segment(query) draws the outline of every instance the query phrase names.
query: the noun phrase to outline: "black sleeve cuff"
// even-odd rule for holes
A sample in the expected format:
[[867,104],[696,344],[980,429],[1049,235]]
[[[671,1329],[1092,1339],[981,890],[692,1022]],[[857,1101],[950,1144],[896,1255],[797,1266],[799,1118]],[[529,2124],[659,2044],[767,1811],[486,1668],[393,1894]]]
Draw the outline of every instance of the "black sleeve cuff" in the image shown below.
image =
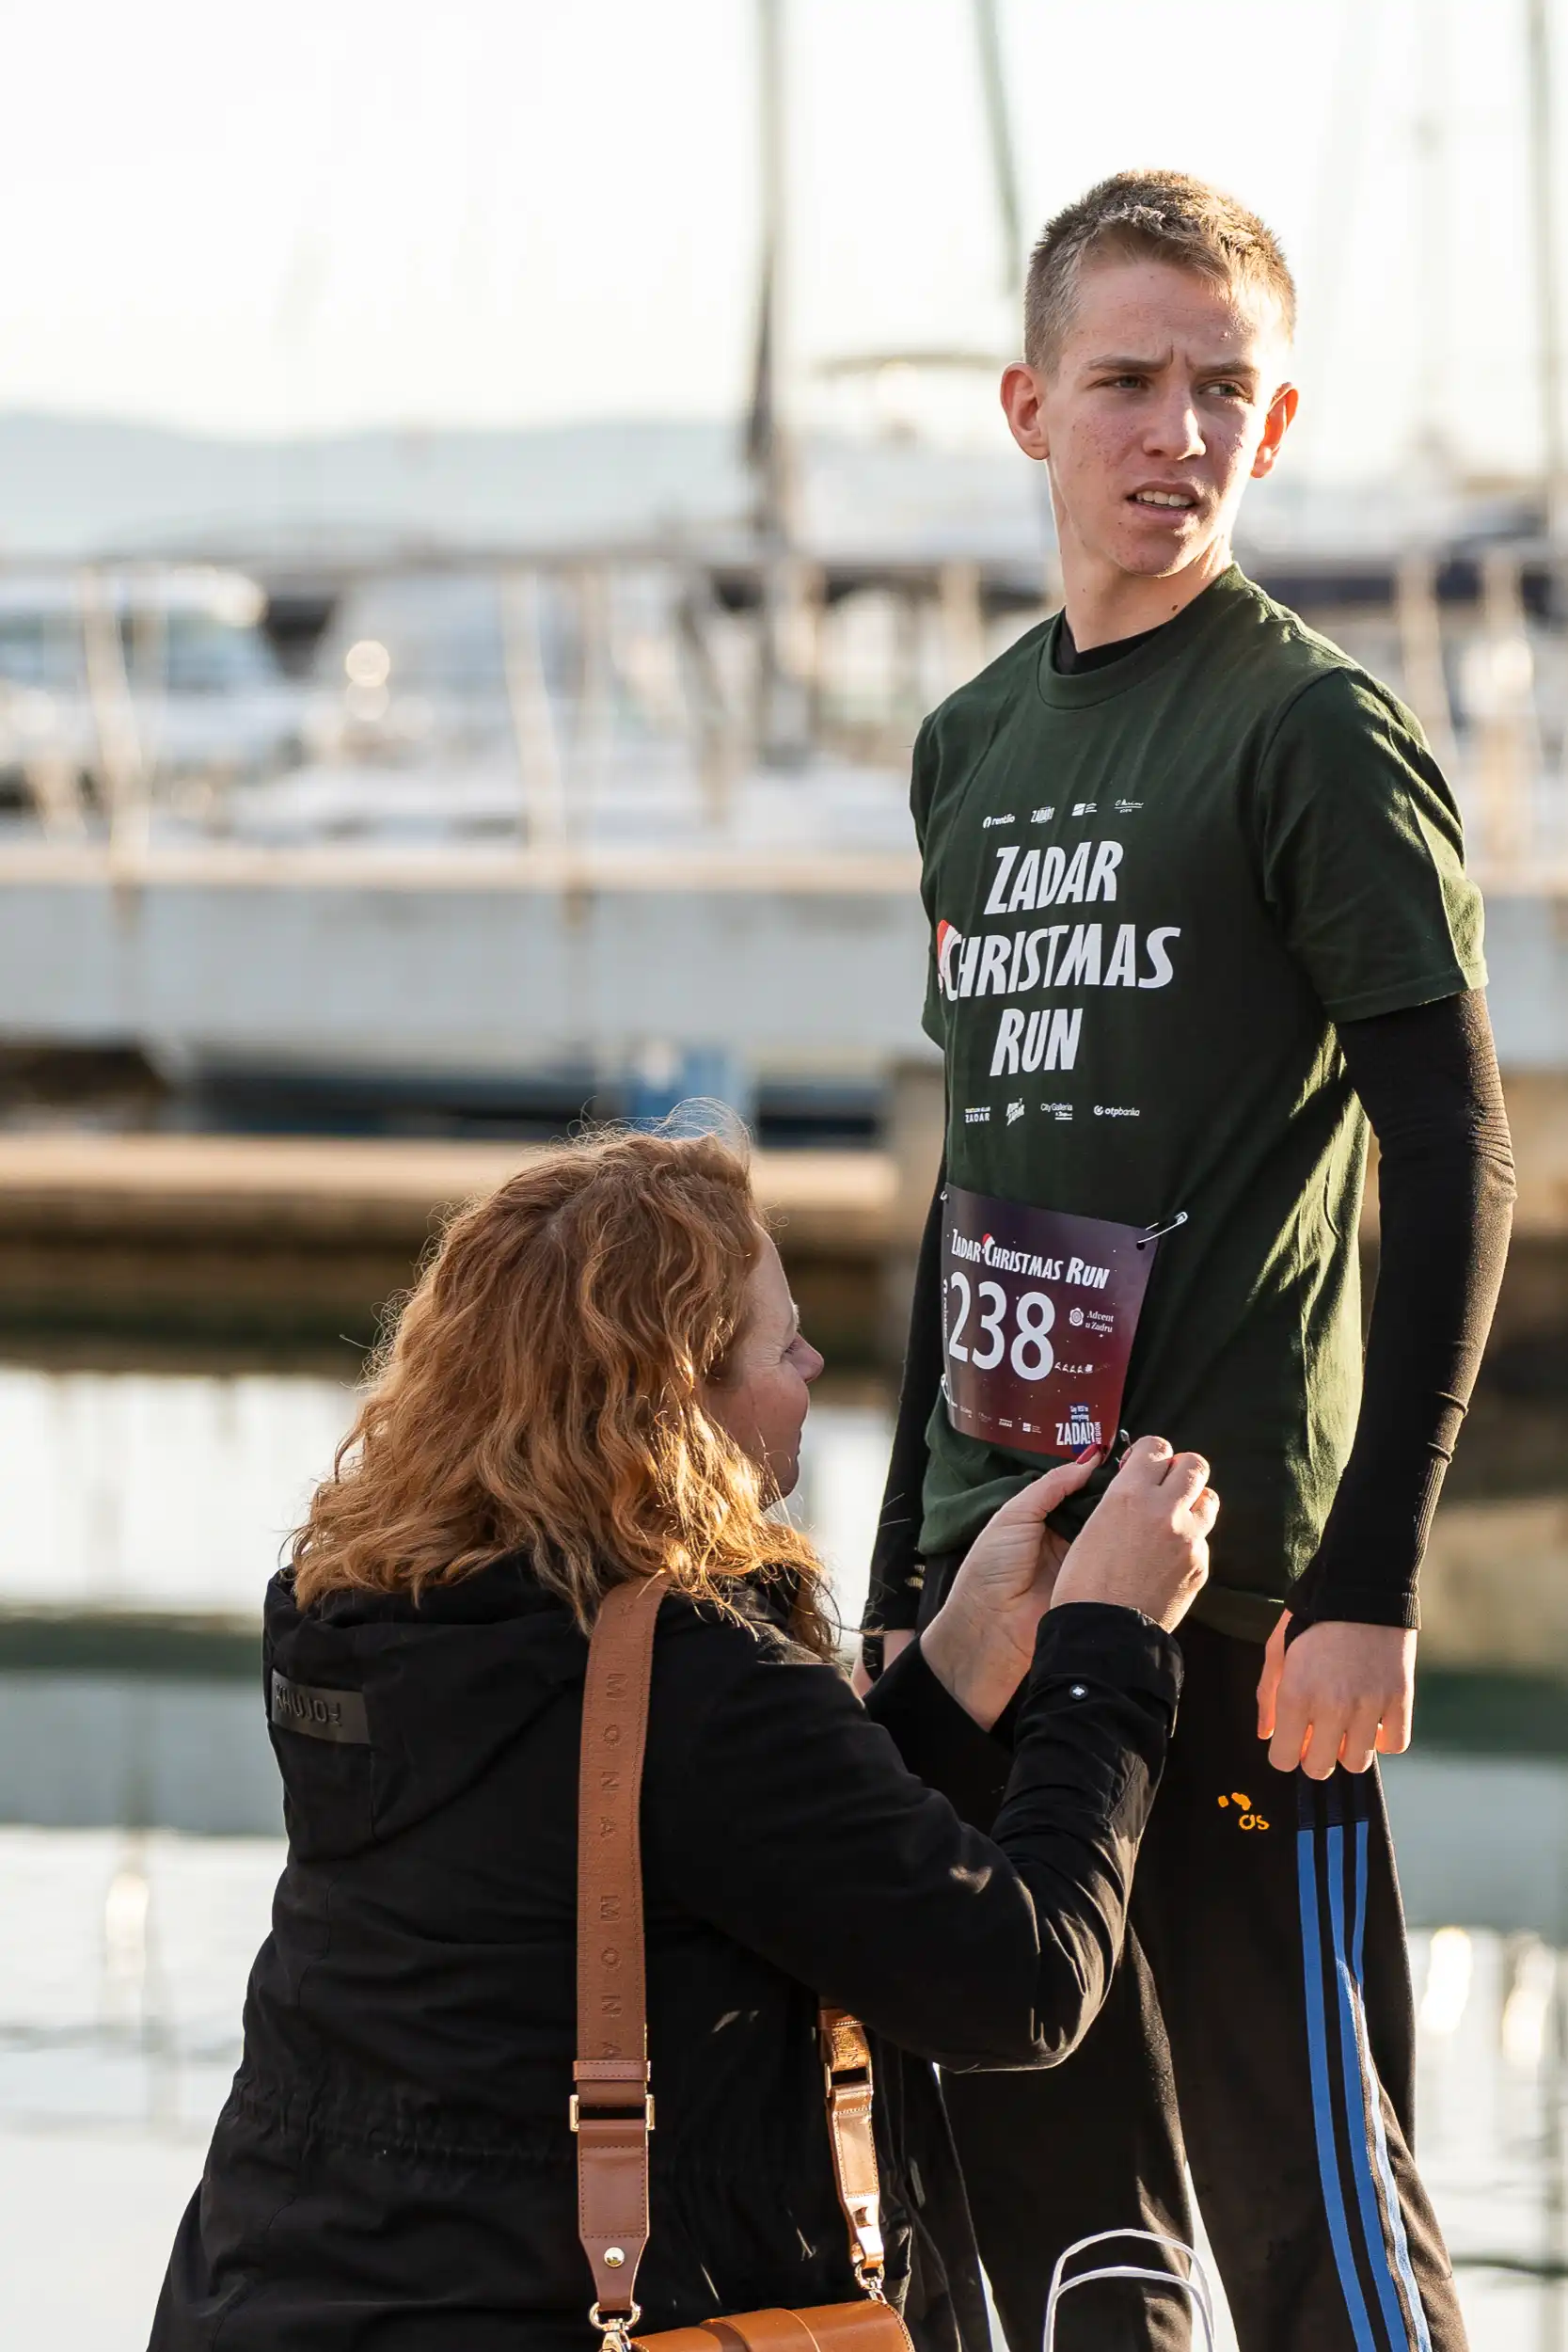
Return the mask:
[[[984,1732],[932,1672],[918,1640],[909,1645],[866,1694],[866,1713],[890,1732],[909,1771],[948,1799],[961,1819],[989,1835],[1005,1798],[1014,1759],[1011,1742]],[[1059,1696],[1074,1705],[1085,1688],[1144,1692],[1161,1704],[1167,1722],[1173,1720],[1181,1687],[1182,1661],[1175,1639],[1132,1609],[1083,1601],[1047,1612],[1038,1629],[1033,1666],[1022,1693],[1031,1716]],[[1020,1710],[1016,1703],[1006,1713],[1016,1724]]]
[[1134,1609],[1084,1600],[1049,1610],[1040,1622],[1027,1691],[1031,1699],[1055,1682],[1096,1682],[1146,1692],[1164,1701],[1174,1713],[1181,1690],[1182,1660],[1176,1639]]
[[[929,1670],[917,1641],[895,1661],[877,1691],[901,1675],[918,1673],[943,1705],[942,1734],[952,1745],[927,1751],[929,1763],[919,1762],[895,1731],[907,1763],[949,1797],[964,1820],[990,1835],[1007,1789],[1019,1742],[1029,1727],[1096,1692],[1142,1693],[1157,1702],[1167,1737],[1182,1686],[1182,1659],[1174,1638],[1132,1609],[1082,1601],[1048,1611],[1040,1623],[1031,1672],[990,1734],[983,1733]],[[938,1718],[934,1703],[927,1719],[935,1730]]]
[[1292,1613],[1288,1641],[1311,1625],[1325,1622],[1344,1622],[1420,1630],[1419,1598],[1413,1583],[1376,1581],[1358,1584],[1325,1576],[1318,1578],[1309,1566],[1289,1596],[1287,1605]]
[[889,1730],[908,1769],[926,1784],[947,1797],[962,1819],[979,1828],[988,1829],[1003,1799],[1011,1762],[1010,1749],[983,1731],[930,1669],[918,1640],[910,1643],[872,1687],[864,1701],[866,1712]]

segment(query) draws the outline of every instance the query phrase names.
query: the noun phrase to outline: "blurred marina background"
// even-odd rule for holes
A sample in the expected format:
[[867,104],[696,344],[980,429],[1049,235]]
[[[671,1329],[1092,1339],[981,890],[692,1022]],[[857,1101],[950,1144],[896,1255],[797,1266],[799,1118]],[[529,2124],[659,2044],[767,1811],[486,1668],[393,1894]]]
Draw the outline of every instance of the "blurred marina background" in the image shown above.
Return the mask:
[[8,2327],[71,2352],[134,2352],[236,2055],[240,1995],[280,1860],[278,1800],[257,1690],[256,1614],[278,1549],[348,1422],[364,1350],[447,1210],[584,1117],[653,1118],[700,1093],[746,1117],[808,1328],[831,1354],[797,1509],[823,1542],[853,1623],[880,1485],[909,1265],[934,1166],[941,1087],[917,1023],[927,952],[905,795],[919,717],[1057,599],[1049,508],[996,409],[1028,241],[1053,208],[1121,164],[1170,161],[1233,185],[1279,230],[1301,279],[1303,415],[1281,471],[1248,501],[1242,557],[1267,587],[1345,644],[1414,705],[1456,784],[1487,900],[1494,1010],[1521,1167],[1519,1232],[1493,1348],[1429,1560],[1417,1747],[1387,1772],[1416,1940],[1424,2150],[1481,2352],[1568,2351],[1568,429],[1563,376],[1568,0],[1191,0],[1180,24],[1152,0],[603,0],[276,3],[264,22],[182,0],[62,0],[0,26],[8,108],[0,285],[0,2253]]

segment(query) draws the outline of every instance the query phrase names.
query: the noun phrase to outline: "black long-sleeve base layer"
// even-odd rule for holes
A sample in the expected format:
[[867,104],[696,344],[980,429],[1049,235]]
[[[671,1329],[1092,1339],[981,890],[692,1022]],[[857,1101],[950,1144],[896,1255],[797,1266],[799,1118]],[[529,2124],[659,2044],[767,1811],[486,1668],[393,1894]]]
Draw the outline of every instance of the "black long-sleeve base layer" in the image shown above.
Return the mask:
[[1379,1143],[1380,1257],[1355,1439],[1316,1557],[1295,1589],[1291,1611],[1298,1625],[1326,1619],[1418,1627],[1418,1572],[1442,1485],[1477,1378],[1504,1270],[1515,1189],[1511,1139],[1484,995],[1474,992],[1432,1005],[1343,1025],[1340,1035],[1347,1069]]
[[[1512,1149],[1485,999],[1471,993],[1343,1025],[1338,1033],[1349,1073],[1378,1140],[1382,1256],[1367,1345],[1363,1397],[1354,1443],[1316,1557],[1294,1589],[1291,1603],[1296,1627],[1325,1620],[1418,1627],[1417,1578],[1440,1487],[1473,1389],[1502,1277],[1515,1191]],[[890,1469],[874,1551],[865,1623],[869,1633],[915,1624],[926,1575],[918,1542],[928,1422],[941,1390],[941,1176],[922,1243]]]

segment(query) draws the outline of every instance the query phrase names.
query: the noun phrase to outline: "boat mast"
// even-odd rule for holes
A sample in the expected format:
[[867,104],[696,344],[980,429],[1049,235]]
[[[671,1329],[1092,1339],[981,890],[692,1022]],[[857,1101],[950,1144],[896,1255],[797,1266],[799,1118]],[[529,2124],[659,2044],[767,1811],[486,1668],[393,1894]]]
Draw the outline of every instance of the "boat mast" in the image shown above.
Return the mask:
[[1024,275],[1025,256],[1016,158],[1006,85],[997,0],[974,0],[981,74],[1003,246],[1002,293],[1010,301],[1016,300]]
[[1448,0],[1430,0],[1415,69],[1419,97],[1414,130],[1417,184],[1419,394],[1416,415],[1415,456],[1429,478],[1429,491],[1447,491],[1452,488],[1456,469],[1444,409],[1447,387],[1449,236],[1448,70]]
[[759,755],[767,766],[800,766],[808,750],[806,695],[789,658],[788,641],[797,580],[793,450],[781,404],[786,301],[786,125],[784,0],[757,0],[756,24],[760,166],[760,226],[757,327],[745,449],[754,484],[753,524],[759,557],[758,657],[756,677],[756,732]]
[[1548,0],[1528,0],[1528,56],[1529,156],[1533,219],[1543,444],[1542,457],[1547,535],[1555,550],[1568,538],[1568,446],[1565,442],[1562,397],[1561,307],[1560,294],[1560,263],[1553,167],[1554,99]]

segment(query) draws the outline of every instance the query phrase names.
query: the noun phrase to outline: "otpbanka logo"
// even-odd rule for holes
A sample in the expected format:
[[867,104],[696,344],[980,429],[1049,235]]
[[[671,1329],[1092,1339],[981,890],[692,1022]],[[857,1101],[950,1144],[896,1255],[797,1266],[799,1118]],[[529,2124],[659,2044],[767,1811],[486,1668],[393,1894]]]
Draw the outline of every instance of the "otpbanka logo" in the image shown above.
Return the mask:
[[1069,1406],[1068,1421],[1057,1422],[1056,1436],[1058,1444],[1075,1451],[1101,1444],[1101,1423],[1092,1417],[1088,1404],[1075,1403]]

